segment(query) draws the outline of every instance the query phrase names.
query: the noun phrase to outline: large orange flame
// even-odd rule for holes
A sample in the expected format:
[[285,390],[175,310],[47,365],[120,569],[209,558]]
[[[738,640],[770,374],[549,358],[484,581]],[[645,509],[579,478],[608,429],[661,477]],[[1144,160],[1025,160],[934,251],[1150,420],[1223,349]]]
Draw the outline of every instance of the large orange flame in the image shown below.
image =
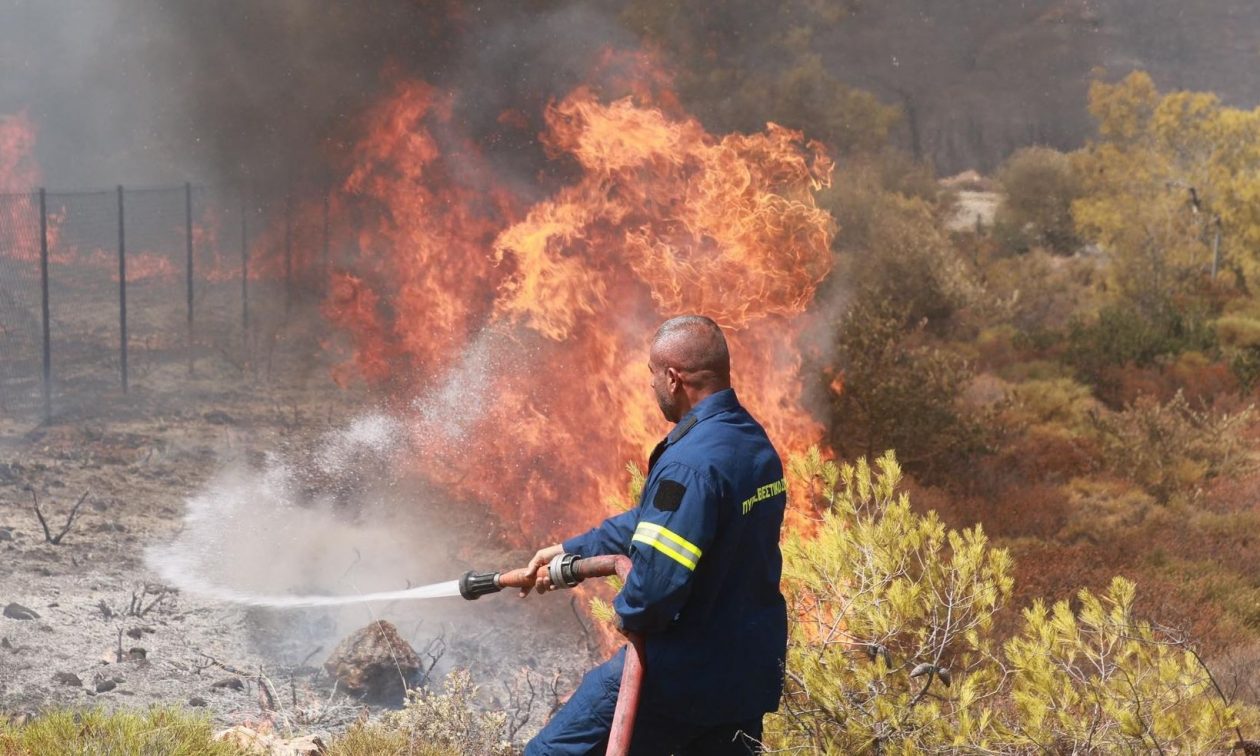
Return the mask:
[[359,374],[421,396],[412,423],[421,468],[462,498],[490,503],[502,524],[525,544],[558,537],[597,523],[624,489],[623,463],[640,459],[667,429],[651,396],[646,366],[648,339],[661,319],[684,312],[706,313],[724,326],[730,339],[737,391],[785,454],[819,441],[822,428],[802,409],[797,337],[801,317],[831,265],[832,218],[814,202],[814,192],[829,182],[833,166],[819,145],[774,124],[760,134],[714,137],[692,118],[646,104],[642,96],[603,103],[590,89],[580,89],[548,108],[543,142],[553,157],[575,163],[576,180],[523,212],[473,147],[453,134],[452,97],[423,84],[399,82],[392,96],[370,112],[338,205],[359,228],[360,263],[336,274],[324,312],[351,337]]

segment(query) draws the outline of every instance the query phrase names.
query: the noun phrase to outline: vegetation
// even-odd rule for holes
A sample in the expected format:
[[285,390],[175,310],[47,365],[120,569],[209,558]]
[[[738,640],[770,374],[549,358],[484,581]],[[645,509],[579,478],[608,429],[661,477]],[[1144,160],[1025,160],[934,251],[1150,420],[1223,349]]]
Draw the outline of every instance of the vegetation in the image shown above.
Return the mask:
[[[838,220],[835,272],[817,306],[825,348],[809,358],[823,402],[829,447],[846,465],[817,452],[790,461],[795,491],[813,490],[816,500],[791,504],[819,517],[813,532],[792,534],[784,544],[785,589],[793,616],[785,704],[767,725],[769,745],[787,751],[838,753],[1213,753],[1260,733],[1260,563],[1255,401],[1260,382],[1260,114],[1226,107],[1212,94],[1160,91],[1143,72],[1090,87],[1097,137],[1072,154],[1036,147],[1013,154],[997,175],[1002,198],[994,227],[945,232],[953,201],[924,166],[887,146],[888,132],[906,114],[832,78],[812,48],[812,30],[843,22],[847,5],[803,0],[766,5],[755,46],[727,23],[722,3],[633,1],[622,17],[678,63],[680,97],[717,130],[754,129],[773,119],[827,142],[839,160],[836,183],[819,198]],[[455,675],[442,692],[420,691],[385,721],[356,726],[330,744],[330,753],[494,753],[514,733],[504,715],[477,710],[467,676]],[[0,726],[0,754],[81,752],[232,753],[230,746],[209,744],[209,723],[167,710],[139,714],[53,713],[21,727]],[[612,609],[596,600],[592,613],[607,619]]]
[[[0,756],[79,756],[83,754],[115,754],[165,756],[248,756],[258,751],[247,746],[216,740],[210,718],[174,709],[154,709],[147,711],[52,711],[19,726],[0,723]],[[508,716],[501,712],[488,712],[475,700],[476,689],[466,671],[457,671],[447,676],[442,691],[412,690],[404,707],[374,722],[359,722],[327,743],[325,752],[330,756],[374,756],[385,753],[400,756],[493,756],[519,753],[508,742]]]
[[177,756],[241,756],[241,751],[231,745],[213,742],[211,721],[206,717],[194,716],[176,709],[154,709],[146,712],[58,711],[47,713],[20,727],[0,722],[0,753],[4,756],[75,756],[88,753],[111,754],[157,754]]
[[995,220],[998,235],[1010,249],[1021,253],[1039,247],[1061,254],[1071,254],[1080,244],[1072,215],[1072,205],[1081,195],[1081,182],[1068,155],[1049,148],[1032,147],[1019,150],[1002,166],[997,178],[1002,190],[1002,202]]
[[1040,600],[1024,611],[1018,632],[1003,644],[995,636],[995,619],[1012,595],[1011,558],[1005,550],[991,546],[980,526],[961,531],[946,528],[934,513],[914,514],[906,494],[897,492],[902,473],[891,452],[870,466],[864,458],[849,466],[826,461],[815,451],[790,463],[793,476],[817,491],[823,517],[815,534],[790,536],[784,547],[785,586],[791,623],[786,695],[780,712],[769,719],[767,741],[773,748],[818,753],[1061,753],[1228,752],[1241,737],[1241,716],[1254,723],[1256,711],[1243,712],[1226,700],[1192,646],[1135,616],[1135,584],[1117,576],[1102,593],[1080,590],[1076,602],[1060,601],[1049,607]]

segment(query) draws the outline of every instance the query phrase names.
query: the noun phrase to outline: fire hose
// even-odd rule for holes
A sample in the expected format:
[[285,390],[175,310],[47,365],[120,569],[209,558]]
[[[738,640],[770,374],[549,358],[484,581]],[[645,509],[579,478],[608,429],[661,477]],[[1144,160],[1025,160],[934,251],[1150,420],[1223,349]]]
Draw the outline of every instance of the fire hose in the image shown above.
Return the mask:
[[[499,592],[505,588],[531,588],[539,578],[546,577],[556,588],[572,588],[586,579],[616,575],[625,581],[631,569],[631,561],[627,556],[615,555],[580,558],[572,554],[560,554],[535,574],[524,568],[496,573],[468,571],[459,581],[460,594],[466,599],[474,600],[483,595]],[[630,647],[627,652],[606,752],[609,756],[623,756],[628,753],[638,706],[644,666],[644,649],[642,636],[632,632],[626,634]]]

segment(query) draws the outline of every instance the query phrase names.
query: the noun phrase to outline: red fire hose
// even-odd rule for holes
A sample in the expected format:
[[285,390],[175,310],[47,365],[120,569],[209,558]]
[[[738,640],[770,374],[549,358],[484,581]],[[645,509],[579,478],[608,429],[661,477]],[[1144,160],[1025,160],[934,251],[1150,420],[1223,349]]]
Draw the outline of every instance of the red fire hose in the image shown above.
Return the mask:
[[[539,578],[547,577],[555,587],[573,587],[584,579],[616,575],[625,581],[632,567],[631,560],[627,556],[613,555],[579,558],[574,555],[565,554],[555,558],[551,564],[532,574],[524,568],[502,573],[466,573],[460,581],[461,594],[467,599],[475,599],[482,595],[508,588],[532,587]],[[629,751],[640,695],[644,665],[644,641],[639,633],[625,633],[629,643],[606,753],[610,756],[625,756]]]

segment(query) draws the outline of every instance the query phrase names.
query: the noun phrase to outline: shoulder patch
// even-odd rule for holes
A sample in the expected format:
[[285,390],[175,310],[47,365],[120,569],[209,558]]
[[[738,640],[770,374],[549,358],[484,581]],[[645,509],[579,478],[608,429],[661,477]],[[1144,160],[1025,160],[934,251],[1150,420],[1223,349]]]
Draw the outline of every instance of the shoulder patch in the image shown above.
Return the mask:
[[652,505],[657,509],[663,511],[677,511],[685,495],[686,487],[682,484],[672,480],[662,480],[658,485]]

